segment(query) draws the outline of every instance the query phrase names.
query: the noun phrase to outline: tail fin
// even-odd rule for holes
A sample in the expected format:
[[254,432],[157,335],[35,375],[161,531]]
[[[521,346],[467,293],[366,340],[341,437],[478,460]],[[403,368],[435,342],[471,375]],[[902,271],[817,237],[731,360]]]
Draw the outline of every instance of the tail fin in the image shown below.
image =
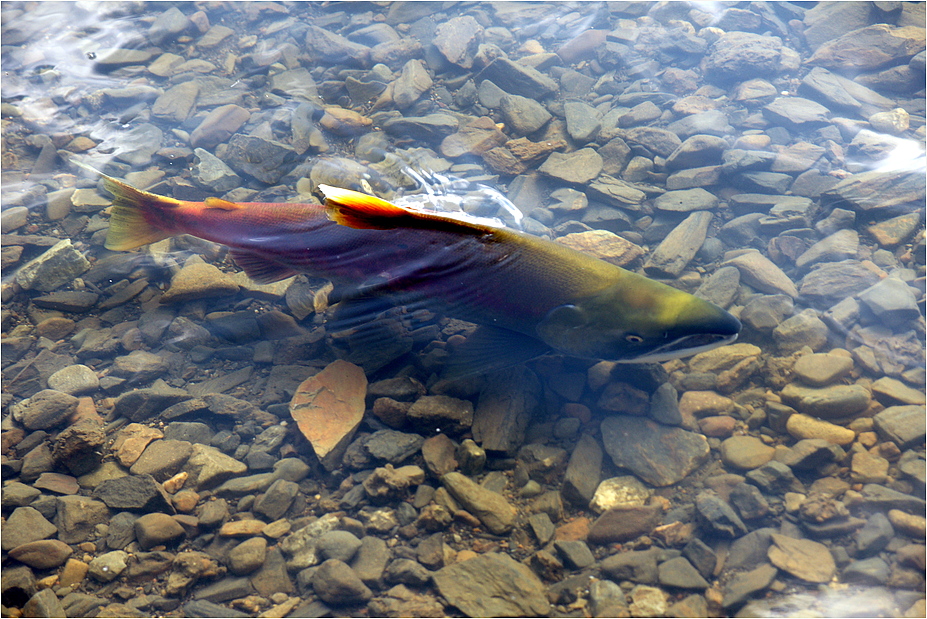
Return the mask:
[[149,216],[167,209],[171,209],[181,205],[180,201],[140,190],[80,162],[73,162],[80,167],[99,175],[103,180],[103,187],[113,195],[113,205],[111,209],[110,223],[105,244],[106,249],[121,251],[130,250],[171,237],[176,233],[156,224],[157,220],[164,218]]

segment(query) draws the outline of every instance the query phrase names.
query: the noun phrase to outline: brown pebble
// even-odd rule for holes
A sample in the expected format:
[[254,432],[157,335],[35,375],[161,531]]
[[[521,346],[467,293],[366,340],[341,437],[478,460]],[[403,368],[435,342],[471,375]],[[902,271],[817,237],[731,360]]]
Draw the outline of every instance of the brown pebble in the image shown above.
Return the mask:
[[182,490],[174,495],[172,502],[176,510],[183,513],[193,512],[200,498],[199,494],[192,490],[186,489],[188,490]]
[[710,416],[699,420],[698,424],[702,434],[709,437],[726,438],[732,435],[737,421],[732,417],[724,415],[719,416]]
[[40,322],[36,327],[36,333],[41,337],[45,337],[53,341],[61,340],[68,336],[75,328],[75,322],[69,318],[61,317],[50,317]]
[[64,563],[73,552],[70,546],[58,540],[39,540],[18,546],[10,550],[9,556],[31,567],[38,569],[46,569],[56,567]]
[[266,525],[264,522],[254,519],[248,519],[244,520],[232,521],[225,523],[220,529],[218,534],[222,537],[253,537],[261,534],[261,532]]
[[84,580],[89,568],[88,564],[77,559],[69,558],[66,563],[59,576],[59,584],[64,587],[80,584]]

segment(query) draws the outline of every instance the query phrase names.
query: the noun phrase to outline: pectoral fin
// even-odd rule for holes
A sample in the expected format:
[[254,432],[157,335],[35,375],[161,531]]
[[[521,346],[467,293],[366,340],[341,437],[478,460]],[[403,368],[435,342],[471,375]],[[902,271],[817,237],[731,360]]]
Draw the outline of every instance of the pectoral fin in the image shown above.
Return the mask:
[[468,376],[480,374],[513,366],[551,352],[551,348],[544,342],[520,333],[506,329],[488,326],[479,326],[464,343],[452,349],[441,379],[454,380]]
[[297,272],[287,267],[271,261],[260,255],[247,251],[239,249],[233,249],[229,252],[237,265],[242,268],[249,277],[258,284],[267,284],[277,282],[297,274]]

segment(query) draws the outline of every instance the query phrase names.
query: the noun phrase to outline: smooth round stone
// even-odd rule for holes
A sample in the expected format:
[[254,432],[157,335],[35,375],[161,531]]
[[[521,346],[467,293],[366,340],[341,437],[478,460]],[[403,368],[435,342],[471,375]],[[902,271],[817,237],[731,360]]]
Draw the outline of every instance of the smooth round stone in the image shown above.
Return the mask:
[[907,131],[910,125],[910,116],[908,112],[902,108],[897,108],[887,112],[879,112],[869,117],[869,124],[877,131],[894,135],[899,135]]
[[213,265],[202,262],[188,262],[172,279],[170,288],[162,295],[161,300],[163,304],[182,302],[199,298],[228,296],[237,293],[239,288],[231,276],[221,271]]
[[184,529],[175,519],[168,515],[160,512],[154,512],[139,517],[135,522],[134,528],[140,546],[145,550],[161,544],[167,543],[184,535]]
[[854,431],[804,414],[797,413],[790,416],[786,424],[786,429],[790,435],[797,439],[823,439],[833,444],[844,446],[852,443],[855,439],[856,435]]
[[791,383],[781,390],[781,397],[786,403],[796,407],[802,413],[820,418],[828,419],[849,417],[864,410],[869,406],[871,399],[871,394],[866,388],[860,385],[834,385],[822,388],[804,387],[795,383]]
[[794,374],[801,380],[811,386],[820,387],[828,385],[843,377],[853,369],[853,361],[851,356],[829,353],[818,353],[800,357],[793,367]]
[[237,575],[243,575],[248,574],[258,569],[264,563],[266,554],[267,542],[263,537],[254,537],[243,542],[231,550],[228,555],[229,564],[229,568],[231,572]]
[[48,569],[62,565],[73,552],[70,546],[58,540],[39,540],[17,546],[9,551],[9,556],[31,567],[38,569]]
[[765,444],[758,438],[751,436],[734,436],[722,441],[720,448],[722,461],[727,465],[742,470],[751,470],[759,467],[772,460],[776,449]]
[[109,582],[115,579],[126,569],[127,565],[128,553],[121,550],[115,550],[98,556],[91,560],[89,564],[89,574],[101,582]]
[[95,372],[90,368],[84,365],[72,365],[57,371],[48,378],[48,387],[71,395],[87,393],[94,391],[99,387],[99,380]]

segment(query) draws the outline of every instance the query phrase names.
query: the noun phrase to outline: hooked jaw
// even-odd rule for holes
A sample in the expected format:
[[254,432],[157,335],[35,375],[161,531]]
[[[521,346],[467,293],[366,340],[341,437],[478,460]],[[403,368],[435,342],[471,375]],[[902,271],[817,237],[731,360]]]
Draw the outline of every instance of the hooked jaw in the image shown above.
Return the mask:
[[648,352],[636,357],[622,360],[629,363],[650,362],[660,362],[689,356],[721,346],[733,343],[737,338],[742,327],[741,322],[728,312],[710,303],[692,296],[691,300],[679,314],[673,326],[664,332],[665,341],[653,348]]

